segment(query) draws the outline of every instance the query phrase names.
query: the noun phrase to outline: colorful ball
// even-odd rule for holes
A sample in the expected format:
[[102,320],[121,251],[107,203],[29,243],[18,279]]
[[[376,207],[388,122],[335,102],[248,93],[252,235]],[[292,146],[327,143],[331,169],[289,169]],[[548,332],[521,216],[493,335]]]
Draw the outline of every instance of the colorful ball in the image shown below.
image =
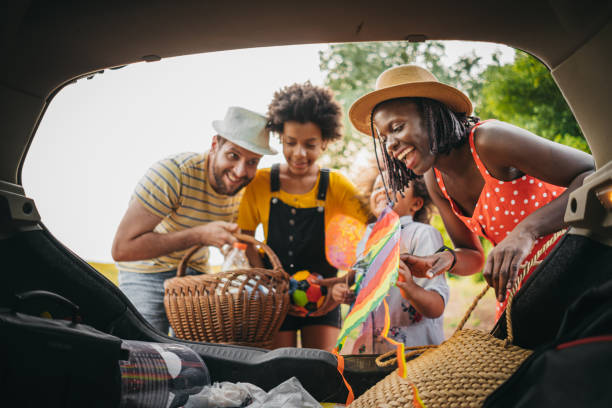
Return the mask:
[[297,272],[290,278],[289,291],[292,304],[299,307],[307,315],[319,309],[322,305],[327,294],[327,287],[319,285],[315,283],[317,279],[322,279],[321,275],[304,270]]

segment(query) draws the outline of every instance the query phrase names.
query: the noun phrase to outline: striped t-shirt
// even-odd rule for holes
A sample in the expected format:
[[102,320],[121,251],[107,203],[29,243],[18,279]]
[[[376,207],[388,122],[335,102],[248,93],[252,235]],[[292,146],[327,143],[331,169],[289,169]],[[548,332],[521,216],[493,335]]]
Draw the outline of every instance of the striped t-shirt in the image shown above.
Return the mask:
[[[181,153],[162,160],[154,164],[146,173],[136,187],[132,198],[137,200],[152,213],[162,218],[161,222],[154,228],[154,232],[165,233],[183,230],[213,221],[235,222],[244,189],[234,196],[221,195],[215,192],[208,180],[208,153],[201,154],[193,153]],[[176,269],[186,249],[153,259],[129,262],[121,262],[117,264],[119,269],[124,271],[148,273],[161,272]],[[207,272],[209,252],[207,247],[203,247],[190,259],[189,266],[201,272]]]

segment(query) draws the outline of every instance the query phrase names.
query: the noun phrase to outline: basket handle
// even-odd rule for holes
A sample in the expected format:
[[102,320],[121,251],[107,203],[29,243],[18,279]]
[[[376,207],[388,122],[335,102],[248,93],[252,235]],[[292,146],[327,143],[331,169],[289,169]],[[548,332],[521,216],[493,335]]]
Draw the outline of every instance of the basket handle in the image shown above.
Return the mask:
[[[268,257],[275,271],[279,270],[285,273],[282,267],[282,265],[279,259],[272,249],[264,243],[257,240],[252,236],[240,233],[234,233],[233,235],[240,241],[255,245],[260,245]],[[177,277],[184,277],[186,271],[188,262],[193,255],[205,245],[195,245],[186,252],[181,260],[177,269]]]
[[[566,230],[564,229],[557,232],[542,246],[531,260],[522,264],[519,268],[520,272],[515,282],[508,295],[508,300],[506,308],[507,335],[506,342],[511,344],[513,341],[513,337],[512,324],[510,315],[513,298],[519,288],[521,283],[531,268],[538,265],[543,261],[538,259],[555,243],[560,236],[564,234]],[[456,328],[456,331],[461,330],[480,300],[487,292],[490,288],[486,283],[481,293],[476,296],[471,305],[466,312],[463,318]]]

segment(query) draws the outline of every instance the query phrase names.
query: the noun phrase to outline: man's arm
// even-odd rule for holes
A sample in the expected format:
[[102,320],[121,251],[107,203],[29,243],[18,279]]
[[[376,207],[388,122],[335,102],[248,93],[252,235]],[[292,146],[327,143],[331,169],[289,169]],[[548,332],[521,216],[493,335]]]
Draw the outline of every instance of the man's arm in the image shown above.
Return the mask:
[[137,200],[133,198],[116,232],[112,247],[112,257],[117,262],[150,259],[178,251],[183,250],[196,245],[215,246],[219,248],[226,244],[230,245],[237,240],[232,234],[239,231],[236,224],[222,221],[211,222],[180,231],[161,234],[153,231],[162,219],[149,211]]

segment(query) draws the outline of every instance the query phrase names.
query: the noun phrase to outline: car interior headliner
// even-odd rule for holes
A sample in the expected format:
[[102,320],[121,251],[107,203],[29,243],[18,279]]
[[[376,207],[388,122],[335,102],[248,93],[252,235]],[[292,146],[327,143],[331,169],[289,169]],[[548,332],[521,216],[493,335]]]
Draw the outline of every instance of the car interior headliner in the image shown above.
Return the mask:
[[[512,320],[516,346],[534,348],[549,343],[556,336],[566,309],[587,290],[609,283],[612,252],[612,198],[607,208],[594,194],[612,185],[612,144],[610,140],[612,49],[612,0],[427,0],[375,1],[353,0],[268,1],[160,0],[7,0],[0,2],[0,258],[4,264],[0,278],[0,307],[19,311],[16,295],[44,290],[78,305],[83,324],[99,331],[115,345],[126,339],[188,345],[204,359],[214,381],[249,382],[268,390],[294,375],[317,401],[337,401],[346,397],[336,357],[322,350],[287,348],[271,351],[240,346],[189,342],[167,337],[149,325],[119,288],[59,241],[45,225],[33,199],[21,184],[21,169],[29,147],[49,103],[65,85],[107,69],[183,55],[244,48],[301,44],[404,40],[410,41],[445,40],[479,41],[503,44],[528,52],[544,63],[550,70],[588,141],[598,169],[569,195],[564,221],[571,228],[554,250],[512,300],[512,316],[501,318],[493,333],[507,333],[504,322]],[[90,405],[105,407],[104,398],[119,400],[117,357],[110,358],[110,348],[91,348],[87,342],[59,342],[19,329],[16,336],[4,335],[7,353],[0,353],[0,361],[15,365],[0,364],[0,384],[7,377],[13,385],[2,401],[15,395],[25,401],[45,401],[46,406],[59,406],[58,400],[79,407],[81,397]],[[358,396],[388,373],[348,355],[342,369]],[[79,226],[83,239],[99,232],[94,228],[88,228],[80,211],[71,211],[64,219]],[[71,183],[70,177],[58,181],[44,173],[39,177],[49,183]],[[112,377],[99,367],[101,361],[116,374]],[[59,159],[48,154],[45,160],[55,166]],[[594,374],[587,370],[583,381],[591,383]],[[93,142],[93,136],[85,131],[79,136]],[[62,203],[68,199],[59,193],[52,197]],[[27,394],[35,383],[39,392]],[[99,200],[113,200],[102,195]]]
[[[79,77],[104,69],[142,61],[151,61],[174,56],[222,50],[279,45],[317,43],[395,40],[467,40],[500,43],[529,52],[549,67],[567,99],[595,154],[599,166],[612,159],[612,147],[593,148],[596,139],[607,134],[609,127],[604,119],[609,115],[608,92],[610,88],[610,50],[612,1],[574,1],[568,0],[491,2],[487,1],[326,1],[293,2],[276,0],[263,2],[144,1],[130,2],[24,1],[2,7],[3,33],[0,45],[2,60],[0,67],[0,131],[3,147],[0,157],[0,180],[20,184],[20,166],[38,122],[49,100],[62,86]],[[578,103],[586,92],[596,101],[587,107]]]

